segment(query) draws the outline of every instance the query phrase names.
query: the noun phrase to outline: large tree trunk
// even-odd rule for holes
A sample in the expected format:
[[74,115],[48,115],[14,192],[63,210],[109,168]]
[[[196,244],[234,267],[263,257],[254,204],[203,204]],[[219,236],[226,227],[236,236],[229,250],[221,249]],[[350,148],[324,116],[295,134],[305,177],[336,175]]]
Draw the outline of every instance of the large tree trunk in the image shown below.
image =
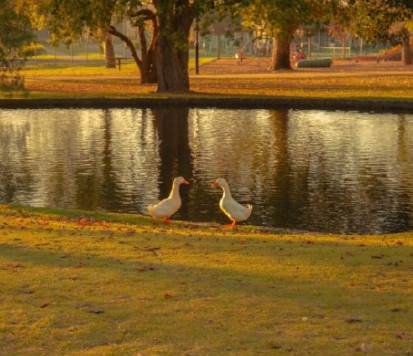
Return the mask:
[[159,29],[158,40],[156,46],[156,60],[158,87],[158,92],[189,92],[189,73],[188,69],[189,53],[188,41],[190,29],[194,18],[193,13],[188,0],[175,1],[169,0],[153,0],[157,10]]
[[413,64],[412,43],[412,37],[410,33],[407,29],[404,29],[402,37],[402,63],[405,65],[409,65]]
[[290,51],[291,37],[284,35],[278,35],[274,37],[273,41],[272,60],[271,69],[275,71],[283,69],[291,70],[292,69],[290,57]]
[[111,34],[107,33],[106,32],[104,40],[102,44],[106,62],[106,67],[109,68],[115,68],[116,64],[115,53]]
[[177,49],[169,38],[161,36],[158,43],[157,50],[157,60],[158,82],[158,92],[185,92],[189,91],[189,81],[188,62],[189,58],[188,49]]

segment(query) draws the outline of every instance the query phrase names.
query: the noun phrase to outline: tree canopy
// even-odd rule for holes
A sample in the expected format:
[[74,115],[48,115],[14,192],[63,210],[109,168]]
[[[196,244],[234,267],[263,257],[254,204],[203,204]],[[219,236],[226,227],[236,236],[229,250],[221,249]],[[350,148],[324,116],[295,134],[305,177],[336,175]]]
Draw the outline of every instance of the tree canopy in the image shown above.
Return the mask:
[[[42,6],[38,7],[40,15],[44,17],[47,27],[55,39],[68,43],[79,37],[86,31],[96,34],[106,32],[117,37],[125,42],[140,71],[142,83],[157,82],[159,91],[189,91],[188,60],[188,39],[190,29],[195,18],[211,10],[227,5],[236,7],[243,1],[235,0],[75,0],[71,1],[49,0],[42,0]],[[117,28],[116,24],[125,19],[138,28],[139,38],[138,46],[124,33]]]
[[16,6],[16,2],[9,0],[0,0],[0,70],[7,71],[12,71],[16,69],[16,65],[24,56],[23,48],[33,40],[32,30],[29,18],[21,11]]
[[252,0],[245,8],[243,12],[244,24],[251,28],[258,28],[263,29],[274,38],[273,49],[273,60],[272,67],[274,70],[281,69],[291,69],[290,56],[290,45],[296,31],[301,26],[319,21],[328,15],[330,8],[334,1],[330,0]]
[[[129,49],[141,73],[141,83],[157,82],[159,92],[180,92],[189,90],[188,62],[189,58],[189,34],[194,21],[209,17],[219,19],[228,14],[242,18],[243,24],[252,29],[258,29],[273,37],[273,56],[272,69],[291,69],[290,52],[291,43],[299,28],[318,23],[333,20],[333,27],[339,30],[343,29],[371,41],[394,40],[403,43],[403,58],[410,58],[410,34],[408,23],[413,17],[413,2],[409,0],[219,0],[73,0],[69,1],[55,0],[0,0],[0,15],[6,19],[0,22],[4,29],[0,35],[1,43],[7,43],[8,37],[13,38],[13,47],[7,47],[8,54],[17,54],[16,49],[27,40],[30,27],[29,16],[19,13],[19,8],[26,8],[37,15],[35,19],[31,16],[32,23],[36,22],[49,29],[53,40],[68,44],[78,39],[86,33],[104,39],[108,36],[115,36],[124,42]],[[125,20],[137,28],[138,38],[137,42],[121,31],[118,24]],[[6,57],[4,49],[0,56]]]

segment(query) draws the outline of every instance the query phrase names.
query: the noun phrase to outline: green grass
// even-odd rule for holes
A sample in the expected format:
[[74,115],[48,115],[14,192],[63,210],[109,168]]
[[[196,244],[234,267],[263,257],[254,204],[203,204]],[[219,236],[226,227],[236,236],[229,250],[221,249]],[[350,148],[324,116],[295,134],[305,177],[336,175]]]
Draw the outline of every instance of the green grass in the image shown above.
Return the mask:
[[[413,73],[409,68],[395,65],[370,65],[355,67],[339,65],[327,69],[303,70],[256,73],[246,71],[231,72],[236,69],[243,69],[235,64],[231,67],[231,61],[223,60],[224,65],[220,67],[220,61],[212,63],[215,59],[203,57],[200,64],[211,64],[201,68],[201,75],[191,74],[190,79],[191,94],[180,95],[185,98],[229,98],[242,100],[247,97],[259,99],[263,98],[302,99],[308,100],[317,99],[375,100],[380,108],[382,101],[394,100],[401,101],[411,101],[413,97]],[[58,67],[50,67],[41,63],[32,68],[27,68],[22,72],[26,77],[26,85],[28,92],[0,92],[0,98],[27,99],[94,98],[157,98],[161,97],[154,93],[157,85],[140,85],[138,71],[134,63],[126,63],[122,65],[122,70],[106,68],[102,65],[93,65],[92,61],[87,65],[62,65]],[[194,62],[192,58],[189,65],[193,72]]]
[[100,53],[78,53],[72,57],[70,54],[64,55],[45,54],[33,56],[28,60],[33,61],[37,61],[35,60],[43,61],[47,61],[53,63],[53,62],[66,61],[73,61],[71,60],[78,61],[93,60],[97,60],[104,61],[105,59],[104,55]]
[[[382,67],[376,70],[372,67],[365,72],[359,71],[335,71],[331,69],[315,71],[302,70],[289,72],[269,73],[244,73],[202,74],[202,67],[200,76],[190,75],[192,93],[183,97],[214,98],[257,98],[310,99],[340,99],[363,100],[369,99],[378,101],[395,100],[411,101],[413,97],[413,73],[408,69],[404,70],[384,71]],[[153,92],[157,89],[155,85],[140,85],[137,71],[134,64],[128,64],[122,67],[122,71],[101,67],[86,67],[78,66],[63,68],[38,68],[32,71],[26,70],[26,85],[29,93],[0,93],[0,98],[31,99],[42,98],[46,99],[71,98],[137,98],[143,96],[147,98],[160,98]],[[204,62],[211,60],[204,58]]]
[[34,354],[73,355],[207,355],[307,354],[328,355],[347,355],[365,352],[374,355],[410,355],[413,351],[413,295],[412,270],[413,243],[412,234],[373,236],[339,236],[335,235],[263,233],[256,227],[243,227],[236,231],[228,231],[220,227],[205,227],[184,223],[175,223],[169,226],[152,222],[143,216],[0,206],[0,353],[6,355]]
[[[85,76],[122,76],[129,75],[138,76],[138,69],[136,64],[131,60],[127,60],[121,62],[121,71],[117,68],[106,68],[104,64],[96,65],[97,64],[85,65],[73,65],[71,64],[64,66],[59,65],[55,68],[51,63],[47,66],[41,64],[33,65],[21,71],[22,75],[29,77],[46,77]],[[200,58],[200,65],[204,64],[214,60],[214,58],[208,57]],[[192,57],[189,62],[189,68],[191,69],[195,67],[195,62]]]

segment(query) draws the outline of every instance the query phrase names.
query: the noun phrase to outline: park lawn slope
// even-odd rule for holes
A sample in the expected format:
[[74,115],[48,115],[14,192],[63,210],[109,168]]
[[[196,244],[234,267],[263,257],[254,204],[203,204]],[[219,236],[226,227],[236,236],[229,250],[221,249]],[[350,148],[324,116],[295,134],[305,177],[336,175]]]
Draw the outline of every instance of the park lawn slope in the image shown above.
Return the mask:
[[0,206],[0,354],[9,355],[29,354],[82,355],[178,355],[224,354],[235,355],[280,354],[301,355],[309,353],[327,355],[347,355],[357,353],[407,355],[413,353],[413,280],[413,234],[355,236],[302,233],[269,233],[254,227],[242,227],[235,231],[228,231],[219,226],[204,226],[185,223],[159,224],[141,216]]

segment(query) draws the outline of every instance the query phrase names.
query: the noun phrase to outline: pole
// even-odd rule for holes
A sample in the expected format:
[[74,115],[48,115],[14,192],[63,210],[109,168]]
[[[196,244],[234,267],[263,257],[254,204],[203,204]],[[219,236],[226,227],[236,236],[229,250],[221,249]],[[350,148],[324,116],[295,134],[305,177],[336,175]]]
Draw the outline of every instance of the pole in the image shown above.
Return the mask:
[[198,19],[196,19],[195,26],[195,72],[197,76],[199,73],[199,26]]
[[89,59],[89,33],[87,33],[86,38],[86,61],[90,60]]

